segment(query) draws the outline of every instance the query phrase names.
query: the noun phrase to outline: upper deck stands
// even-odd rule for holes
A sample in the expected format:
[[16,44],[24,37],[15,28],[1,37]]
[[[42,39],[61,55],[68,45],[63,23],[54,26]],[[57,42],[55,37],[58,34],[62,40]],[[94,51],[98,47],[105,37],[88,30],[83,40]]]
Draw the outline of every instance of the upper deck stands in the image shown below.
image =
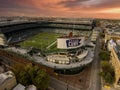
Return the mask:
[[34,28],[51,28],[55,29],[53,28],[62,29],[70,29],[72,30],[73,28],[77,30],[92,30],[93,26],[92,27],[93,22],[92,20],[86,21],[82,21],[84,20],[80,21],[76,20],[78,21],[73,20],[75,21],[67,20],[68,21],[62,20],[53,20],[55,21],[50,20],[52,21],[42,20],[40,21],[22,21],[18,22],[20,21],[14,22],[0,23],[0,33],[6,33],[14,31],[27,29]]
[[23,23],[16,23],[12,24],[14,23],[10,24],[5,24],[2,26],[1,24],[0,29],[0,33],[5,33],[14,31],[23,29],[32,28],[33,26],[33,28],[38,26],[40,25],[35,22],[25,22]]

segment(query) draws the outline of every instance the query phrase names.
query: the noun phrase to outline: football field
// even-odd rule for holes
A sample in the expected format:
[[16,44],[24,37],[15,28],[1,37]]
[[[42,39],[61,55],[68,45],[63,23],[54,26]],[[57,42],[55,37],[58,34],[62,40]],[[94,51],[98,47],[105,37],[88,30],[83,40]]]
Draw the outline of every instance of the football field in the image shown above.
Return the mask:
[[[29,38],[26,40],[20,43],[21,46],[24,47],[28,48],[31,47],[37,48],[43,50],[44,50],[48,49],[47,46],[50,50],[52,48],[53,49],[58,47],[56,47],[57,43],[53,44],[55,45],[52,45],[51,44],[55,42],[56,42],[58,36],[59,38],[59,36],[63,34],[52,33],[48,32],[42,32],[38,34],[30,38]],[[50,46],[49,48],[50,44],[51,46],[51,48]]]

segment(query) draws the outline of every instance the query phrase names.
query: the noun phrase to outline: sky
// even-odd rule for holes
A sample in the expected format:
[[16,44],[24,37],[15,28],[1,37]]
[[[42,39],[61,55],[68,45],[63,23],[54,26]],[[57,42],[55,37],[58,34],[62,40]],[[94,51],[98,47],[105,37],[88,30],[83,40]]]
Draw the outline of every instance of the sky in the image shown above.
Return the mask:
[[120,19],[120,0],[0,0],[0,16],[24,16],[41,17],[64,17],[81,18],[111,18]]

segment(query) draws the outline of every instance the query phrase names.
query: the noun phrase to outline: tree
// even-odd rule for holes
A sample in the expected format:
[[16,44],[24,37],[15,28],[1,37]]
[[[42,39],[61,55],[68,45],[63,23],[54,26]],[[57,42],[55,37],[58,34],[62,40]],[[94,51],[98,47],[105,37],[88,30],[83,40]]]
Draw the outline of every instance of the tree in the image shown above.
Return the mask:
[[48,87],[49,83],[49,77],[45,71],[36,66],[34,66],[31,64],[24,65],[22,64],[14,64],[16,65],[12,66],[12,71],[14,72],[18,82],[26,86],[31,85],[32,84],[36,86],[38,90],[44,90]]
[[110,52],[107,51],[103,51],[99,53],[100,58],[103,60],[109,61],[110,59]]
[[102,61],[101,66],[102,64],[102,72],[99,74],[102,76],[106,83],[112,84],[115,80],[115,73],[113,67],[110,65],[108,61]]

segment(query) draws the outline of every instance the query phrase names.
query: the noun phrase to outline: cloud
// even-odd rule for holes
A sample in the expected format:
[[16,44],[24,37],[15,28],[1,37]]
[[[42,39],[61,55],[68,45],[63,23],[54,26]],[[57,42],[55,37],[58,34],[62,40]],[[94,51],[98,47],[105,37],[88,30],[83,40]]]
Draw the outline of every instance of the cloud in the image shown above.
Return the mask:
[[102,9],[107,8],[120,7],[120,1],[118,0],[65,0],[58,3],[61,4],[68,8],[72,8],[70,9],[77,8],[90,9]]
[[[96,16],[101,17],[107,17],[107,14],[112,13],[109,15],[118,16],[120,17],[118,12],[120,7],[120,1],[118,0],[0,0],[0,15],[18,15],[35,16],[50,16],[67,17],[98,17]],[[115,12],[112,11],[115,10]]]
[[71,8],[80,6],[82,2],[87,1],[89,0],[64,0],[62,1],[61,1],[57,4],[61,4],[65,6],[66,7]]

